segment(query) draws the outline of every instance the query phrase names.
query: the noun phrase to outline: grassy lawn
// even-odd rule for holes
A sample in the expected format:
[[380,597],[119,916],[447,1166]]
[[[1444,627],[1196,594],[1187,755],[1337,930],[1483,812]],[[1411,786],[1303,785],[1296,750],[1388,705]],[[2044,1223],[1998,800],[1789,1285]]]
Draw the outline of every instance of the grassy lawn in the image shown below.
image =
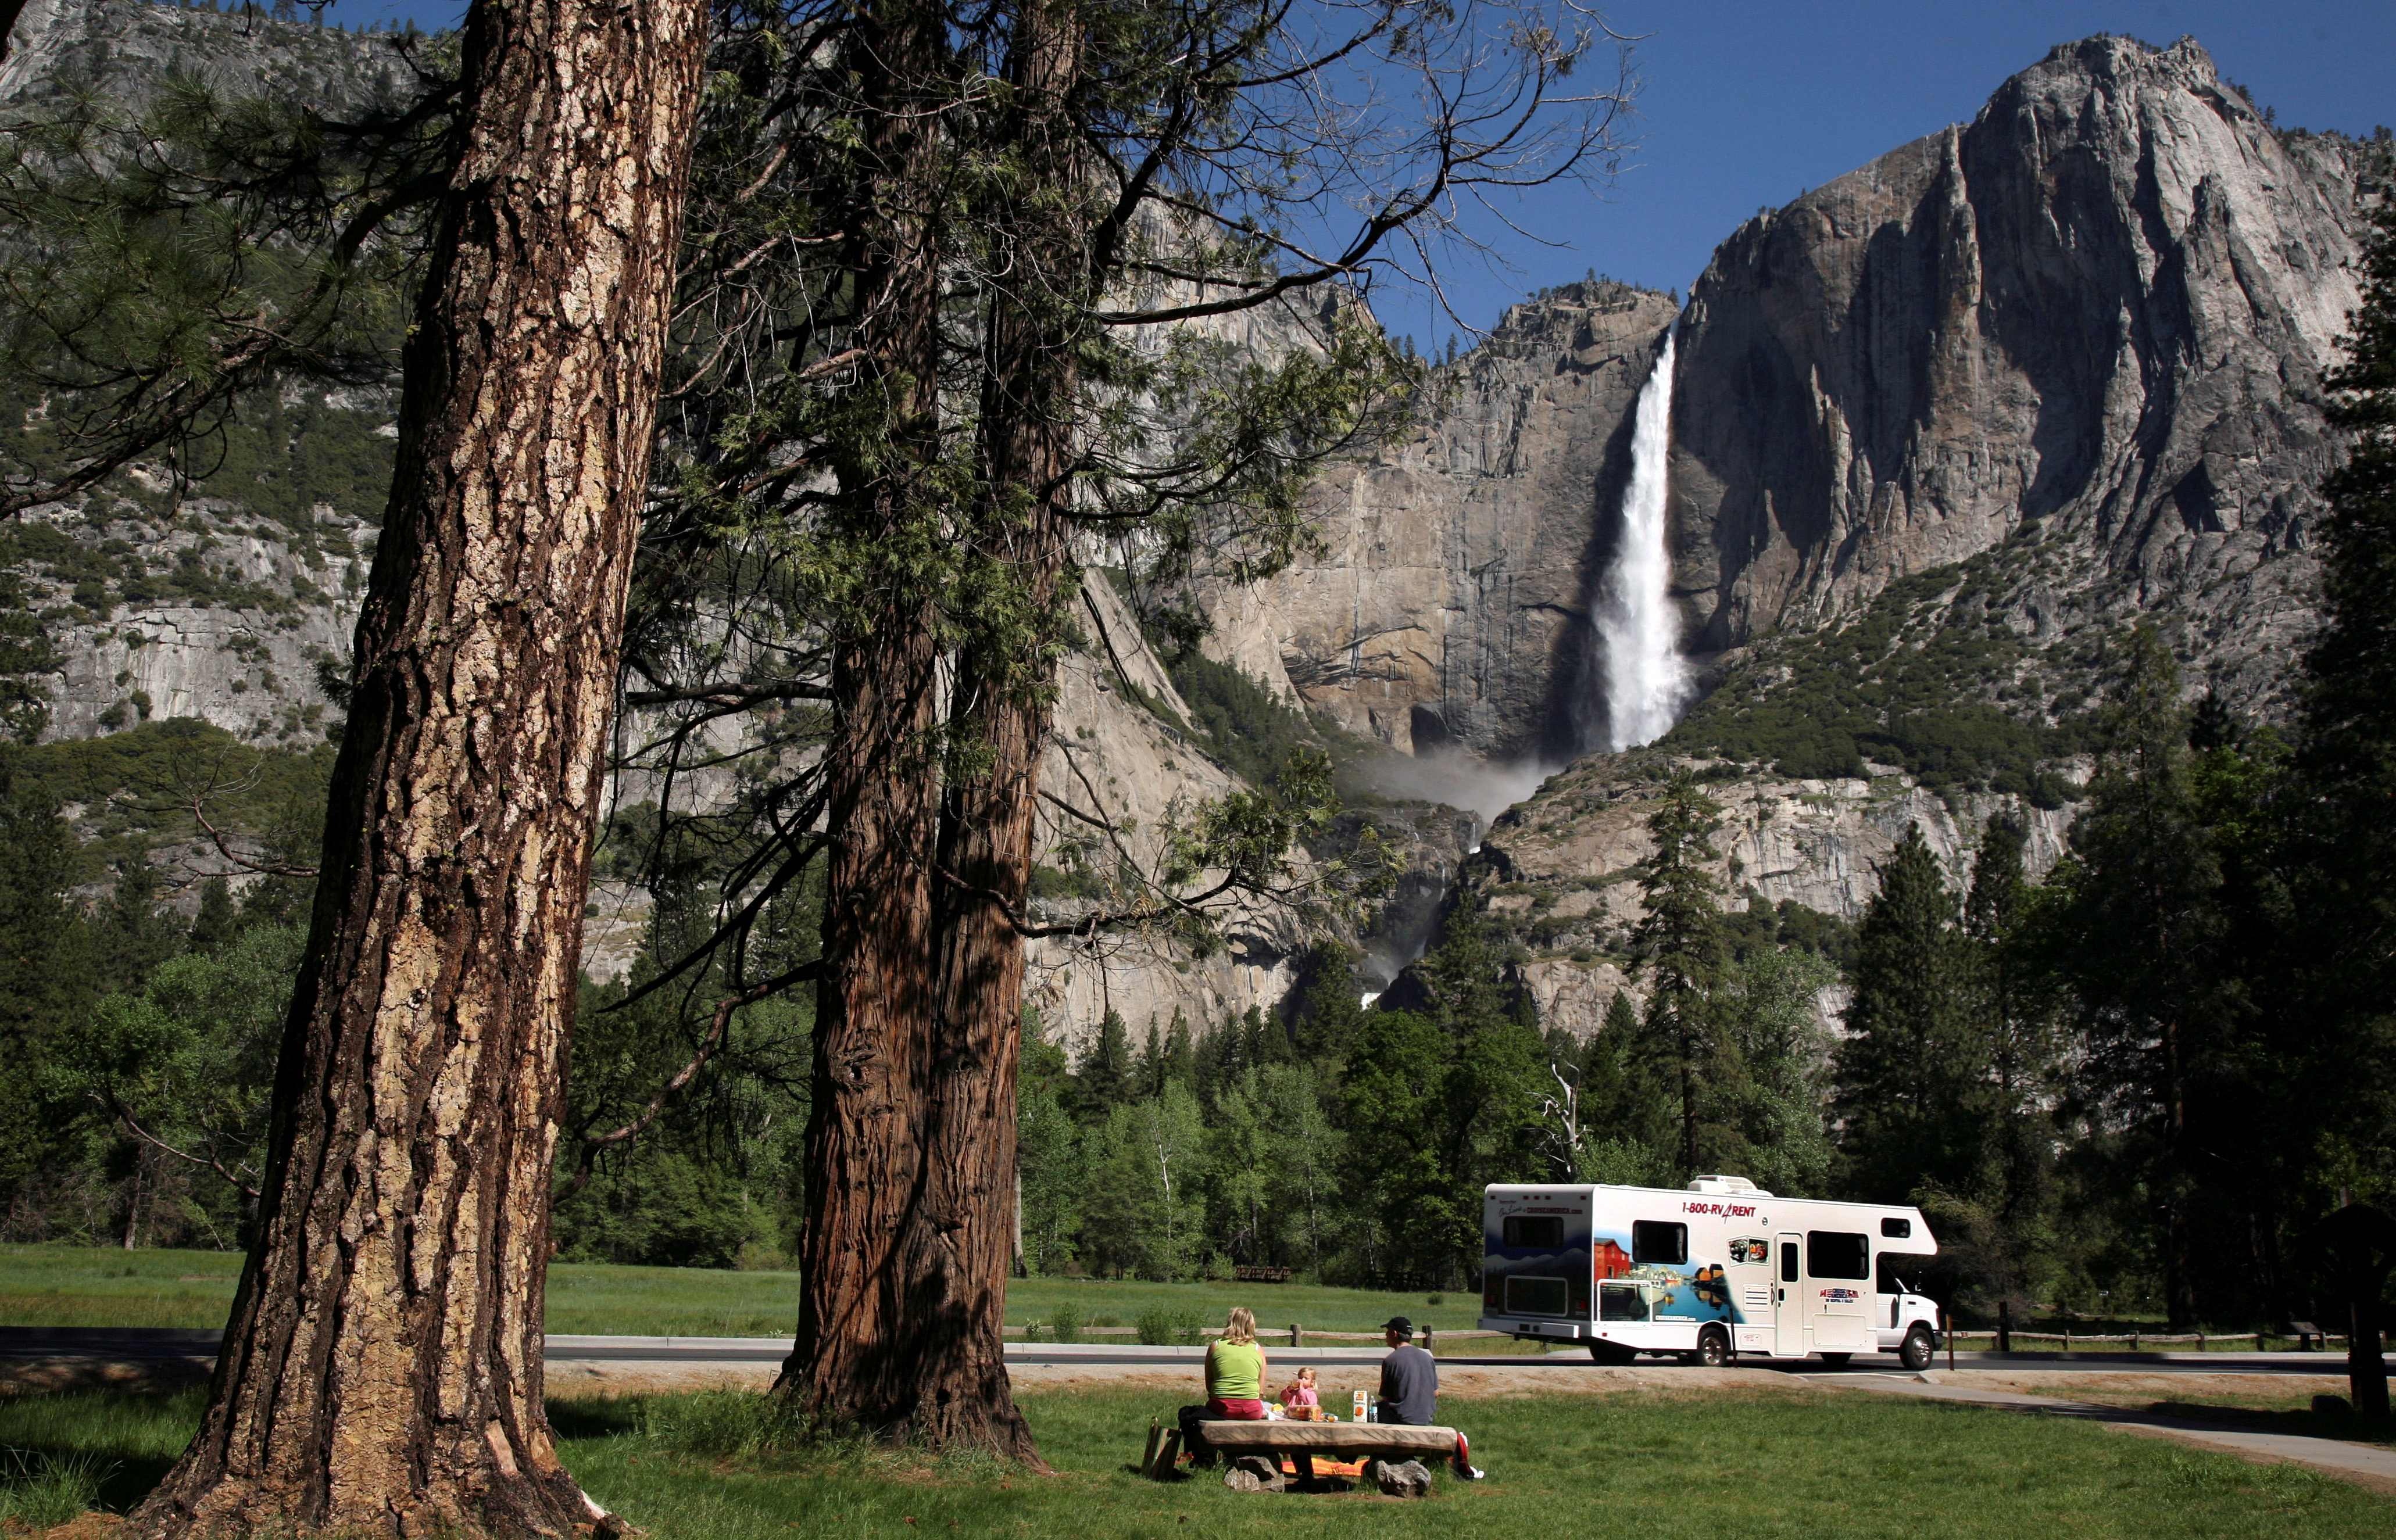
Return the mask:
[[[225,1252],[0,1245],[0,1321],[20,1325],[113,1327],[221,1327],[228,1310],[240,1258]],[[1314,1330],[1367,1331],[1400,1312],[1439,1331],[1471,1328],[1478,1315],[1478,1299],[1470,1294],[1431,1296],[1283,1284],[1162,1283],[1031,1280],[1010,1285],[1007,1318],[1011,1325],[1051,1321],[1060,1306],[1078,1313],[1084,1325],[1133,1325],[1142,1312],[1162,1309],[1219,1325],[1231,1305],[1247,1304],[1270,1332],[1295,1322]],[[778,1336],[795,1331],[799,1279],[792,1273],[559,1264],[551,1269],[547,1321],[552,1333],[649,1335]],[[1501,1348],[1498,1339],[1471,1339],[1483,1353]]]
[[[1209,1477],[1157,1485],[1128,1473],[1150,1417],[1171,1414],[1169,1391],[1128,1389],[1029,1391],[1022,1401],[1058,1476],[1041,1479],[982,1460],[931,1462],[887,1454],[760,1455],[739,1453],[750,1397],[724,1395],[555,1405],[566,1461],[592,1493],[662,1540],[787,1540],[791,1534],[1075,1536],[1077,1540],[1181,1540],[1246,1534],[1367,1540],[1453,1540],[1456,1535],[1636,1533],[1644,1540],[1819,1536],[2285,1536],[2327,1540],[2388,1534],[2396,1508],[2386,1498],[2292,1466],[2256,1467],[2225,1455],[2052,1419],[1867,1395],[1717,1393],[1453,1401],[1443,1410],[1469,1431],[1492,1480],[1467,1487],[1442,1473],[1430,1501],[1408,1504],[1365,1495],[1236,1495]],[[195,1391],[167,1398],[94,1393],[0,1401],[0,1445],[18,1453],[0,1470],[0,1512],[28,1523],[57,1522],[79,1496],[120,1511],[158,1478],[196,1418],[200,1399]]]

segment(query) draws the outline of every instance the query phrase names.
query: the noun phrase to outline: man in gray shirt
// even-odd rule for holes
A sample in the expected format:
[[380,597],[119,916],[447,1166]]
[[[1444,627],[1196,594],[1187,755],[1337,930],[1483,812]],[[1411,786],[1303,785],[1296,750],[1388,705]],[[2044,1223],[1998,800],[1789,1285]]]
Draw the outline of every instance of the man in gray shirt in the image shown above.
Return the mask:
[[1411,1343],[1416,1331],[1409,1319],[1400,1315],[1385,1324],[1385,1340],[1392,1350],[1383,1361],[1375,1421],[1387,1425],[1436,1426],[1437,1369],[1431,1353]]
[[[1437,1368],[1431,1353],[1412,1344],[1415,1329],[1410,1320],[1401,1315],[1385,1323],[1385,1340],[1392,1350],[1383,1361],[1378,1399],[1373,1419],[1380,1424],[1436,1427]],[[1466,1444],[1460,1433],[1452,1463],[1458,1477],[1467,1480],[1480,1480],[1484,1474],[1471,1464]]]

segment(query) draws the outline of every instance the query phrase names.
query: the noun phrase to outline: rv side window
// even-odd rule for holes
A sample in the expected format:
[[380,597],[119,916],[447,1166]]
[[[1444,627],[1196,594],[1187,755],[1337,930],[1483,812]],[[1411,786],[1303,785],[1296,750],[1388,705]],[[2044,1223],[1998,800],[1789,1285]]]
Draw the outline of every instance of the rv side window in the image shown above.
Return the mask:
[[1607,1283],[1600,1287],[1600,1321],[1644,1321],[1650,1318],[1647,1304],[1637,1285]]
[[1909,1239],[1911,1234],[1911,1224],[1910,1218],[1885,1217],[1880,1221],[1880,1233],[1884,1238],[1897,1239]]
[[1564,1228],[1562,1217],[1549,1216],[1512,1215],[1503,1219],[1503,1244],[1509,1248],[1561,1248],[1564,1243]]
[[1511,1314],[1563,1316],[1568,1311],[1568,1286],[1564,1279],[1509,1276],[1505,1285],[1506,1311]]
[[1806,1240],[1807,1274],[1814,1279],[1865,1279],[1871,1276],[1869,1261],[1869,1241],[1860,1233],[1809,1231]]
[[1687,1260],[1687,1226],[1677,1222],[1633,1221],[1632,1229],[1633,1264],[1681,1264]]
[[1799,1258],[1798,1248],[1794,1242],[1783,1242],[1780,1247],[1779,1279],[1786,1283],[1797,1281],[1799,1275]]

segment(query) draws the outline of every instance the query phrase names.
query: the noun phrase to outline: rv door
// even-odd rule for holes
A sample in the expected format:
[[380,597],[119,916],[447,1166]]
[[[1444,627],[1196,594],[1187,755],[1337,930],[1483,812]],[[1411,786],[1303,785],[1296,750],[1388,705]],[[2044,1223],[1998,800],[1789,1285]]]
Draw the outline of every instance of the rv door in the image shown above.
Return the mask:
[[1777,1244],[1777,1263],[1774,1288],[1775,1357],[1804,1357],[1808,1350],[1804,1334],[1804,1307],[1799,1281],[1801,1235],[1794,1233],[1779,1234]]

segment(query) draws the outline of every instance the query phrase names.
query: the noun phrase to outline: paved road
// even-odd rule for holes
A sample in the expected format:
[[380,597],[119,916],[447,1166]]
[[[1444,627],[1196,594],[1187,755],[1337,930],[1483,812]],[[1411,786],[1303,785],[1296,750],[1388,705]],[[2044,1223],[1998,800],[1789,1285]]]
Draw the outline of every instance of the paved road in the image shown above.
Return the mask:
[[[2343,1375],[2346,1362],[2343,1353],[2014,1353],[1958,1352],[1955,1367],[2057,1373],[2247,1373]],[[0,1357],[92,1358],[131,1361],[212,1357],[220,1334],[210,1331],[0,1327]],[[549,1358],[557,1361],[722,1363],[778,1362],[790,1351],[790,1338],[661,1337],[553,1334],[547,1339]],[[1200,1359],[1202,1348],[1098,1344],[1064,1345],[1009,1343],[1005,1350],[1007,1362],[1064,1367],[1160,1365]],[[1377,1344],[1292,1348],[1265,1344],[1275,1361],[1344,1367],[1378,1363],[1387,1350]],[[1897,1366],[1893,1355],[1860,1355],[1844,1367],[1815,1361],[1776,1361],[1746,1356],[1738,1364],[1819,1376],[1884,1374]],[[1442,1356],[1445,1364],[1570,1371],[1591,1364],[1584,1350],[1539,1354]],[[1644,1366],[1663,1367],[1671,1361],[1643,1358]],[[1949,1361],[1942,1352],[1936,1362],[1942,1369]]]

